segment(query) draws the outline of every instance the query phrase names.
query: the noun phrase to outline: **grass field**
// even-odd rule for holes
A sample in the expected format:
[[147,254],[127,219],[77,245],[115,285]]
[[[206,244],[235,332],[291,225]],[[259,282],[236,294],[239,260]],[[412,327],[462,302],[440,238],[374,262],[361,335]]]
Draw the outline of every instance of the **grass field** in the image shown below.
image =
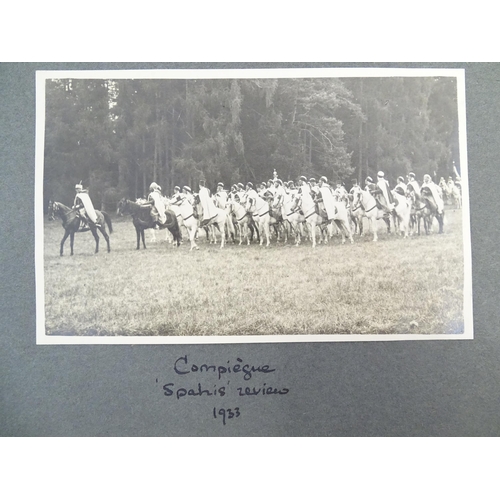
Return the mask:
[[99,254],[94,254],[94,240],[90,233],[77,234],[75,238],[75,255],[70,257],[69,239],[66,243],[64,257],[59,257],[59,244],[64,232],[60,220],[44,223],[44,262],[46,333],[50,335],[166,335],[170,336],[316,334],[447,334],[463,332],[463,284],[464,278],[461,211],[448,210],[445,219],[445,233],[417,236],[407,239],[379,232],[379,242],[371,242],[371,234],[355,238],[355,244],[341,245],[339,237],[312,250],[310,242],[304,242],[298,247],[273,242],[271,247],[227,245],[224,249],[209,245],[199,238],[200,251],[190,252],[188,242],[177,249],[165,242],[162,233],[144,250],[136,251],[135,231],[130,218],[115,219],[109,255],[102,237]]

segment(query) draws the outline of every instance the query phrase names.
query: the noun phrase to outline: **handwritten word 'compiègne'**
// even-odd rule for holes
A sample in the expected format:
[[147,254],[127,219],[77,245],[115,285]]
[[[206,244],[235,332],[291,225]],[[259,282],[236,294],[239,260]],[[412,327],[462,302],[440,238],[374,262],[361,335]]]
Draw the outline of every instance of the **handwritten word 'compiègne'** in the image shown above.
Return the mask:
[[276,370],[268,365],[261,365],[255,366],[250,364],[244,363],[241,358],[236,358],[236,363],[232,363],[228,360],[226,365],[219,365],[203,363],[203,364],[188,363],[188,356],[186,355],[178,358],[174,364],[174,369],[177,374],[182,375],[186,375],[190,373],[217,373],[219,381],[224,375],[235,373],[233,374],[243,373],[243,379],[247,381],[251,379],[254,373],[262,373],[266,374],[274,372]]

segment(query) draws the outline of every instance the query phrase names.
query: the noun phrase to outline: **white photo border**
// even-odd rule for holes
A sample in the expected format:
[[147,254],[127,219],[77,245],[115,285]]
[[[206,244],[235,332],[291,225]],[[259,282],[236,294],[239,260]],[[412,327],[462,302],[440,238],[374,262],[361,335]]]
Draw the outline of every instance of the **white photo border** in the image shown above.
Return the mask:
[[[264,69],[152,69],[130,70],[74,70],[36,71],[36,145],[35,168],[35,267],[36,289],[36,345],[86,345],[109,344],[127,345],[174,344],[209,344],[343,342],[442,340],[470,340],[474,338],[473,327],[472,263],[468,167],[467,158],[465,69],[435,68],[268,68]],[[44,214],[43,199],[45,120],[45,84],[46,80],[71,78],[84,79],[230,79],[303,78],[394,77],[439,77],[456,77],[459,133],[459,148],[463,203],[462,210],[464,277],[464,332],[459,334],[350,334],[295,335],[191,336],[55,336],[45,335],[44,249]]]

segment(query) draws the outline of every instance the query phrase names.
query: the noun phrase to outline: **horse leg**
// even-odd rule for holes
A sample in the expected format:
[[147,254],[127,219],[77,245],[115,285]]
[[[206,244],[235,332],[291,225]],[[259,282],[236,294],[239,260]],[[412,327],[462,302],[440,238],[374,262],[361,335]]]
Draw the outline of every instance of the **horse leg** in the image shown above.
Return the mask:
[[109,236],[108,236],[106,231],[104,227],[104,225],[102,225],[100,229],[100,231],[104,237],[106,241],[107,245],[107,250],[109,254],[110,252],[110,243]]
[[188,232],[189,237],[191,244],[190,251],[194,249],[199,249],[195,241],[196,229],[196,227],[189,229]]
[[136,250],[140,250],[140,231],[139,227],[136,226],[136,237],[137,241]]
[[[70,233],[69,231],[66,231],[60,243],[60,256],[63,256],[63,250],[64,244]],[[73,246],[71,243],[71,255],[73,255]],[[72,235],[75,233],[71,233]]]
[[99,248],[99,236],[96,229],[92,227],[91,232],[95,240],[96,244],[95,252],[97,255]]
[[392,234],[391,233],[390,216],[390,214],[388,217],[384,217],[384,220],[386,224],[387,228],[387,233],[390,234]]
[[311,222],[309,225],[310,233],[312,240],[312,248],[315,248],[316,246],[316,227],[315,223]]

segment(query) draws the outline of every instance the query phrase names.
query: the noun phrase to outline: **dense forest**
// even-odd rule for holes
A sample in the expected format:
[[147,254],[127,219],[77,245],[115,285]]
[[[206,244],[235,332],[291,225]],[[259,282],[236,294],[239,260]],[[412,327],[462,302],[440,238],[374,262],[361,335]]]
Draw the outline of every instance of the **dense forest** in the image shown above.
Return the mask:
[[46,103],[44,169],[44,197],[71,204],[74,194],[74,185],[81,181],[89,190],[95,205],[111,209],[121,196],[136,198],[147,194],[149,185],[153,180],[161,185],[164,194],[171,195],[175,185],[189,185],[196,190],[199,178],[205,178],[211,190],[221,181],[228,187],[237,182],[260,182],[271,178],[274,168],[282,180],[294,180],[301,175],[320,177],[325,174],[332,182],[340,180],[349,188],[354,177],[360,181],[382,169],[393,187],[398,176],[414,171],[420,180],[426,172],[436,179],[453,175],[453,163],[459,170],[457,89],[455,77],[359,77],[353,78],[247,79],[160,79],[127,79],[105,80],[64,79],[46,81]]

